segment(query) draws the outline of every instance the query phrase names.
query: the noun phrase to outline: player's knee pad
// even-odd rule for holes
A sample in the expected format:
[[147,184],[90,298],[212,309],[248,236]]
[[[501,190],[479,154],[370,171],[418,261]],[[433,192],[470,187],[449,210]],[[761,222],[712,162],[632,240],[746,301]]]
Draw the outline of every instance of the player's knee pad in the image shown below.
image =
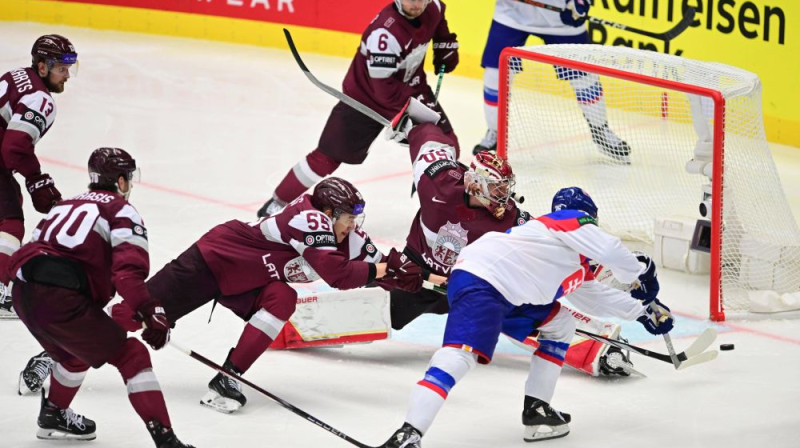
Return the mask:
[[310,170],[322,178],[331,174],[340,166],[341,162],[335,160],[330,157],[319,150],[317,149],[308,154],[305,160]]
[[286,322],[287,321],[277,317],[264,309],[260,309],[249,319],[248,324],[249,324],[268,336],[271,340],[275,340],[280,333]]
[[447,373],[456,382],[463,378],[467,373],[477,365],[477,355],[471,352],[468,352],[460,348],[452,347],[443,347],[436,352],[432,358],[430,364],[428,371],[435,368]]
[[76,358],[67,359],[69,360],[56,362],[52,370],[52,376],[55,381],[64,386],[71,388],[75,388],[80,387],[90,366],[84,362],[79,360]]
[[126,382],[143,370],[152,368],[151,360],[147,349],[142,342],[134,338],[128,338],[123,345],[122,349],[111,359],[107,362],[117,368]]
[[576,321],[572,314],[571,310],[565,307],[560,307],[559,311],[556,313],[538,328],[540,333],[538,339],[541,343],[544,340],[568,343],[573,339],[576,327]]
[[263,287],[258,296],[256,306],[274,316],[275,318],[285,322],[290,318],[295,311],[297,303],[297,291],[293,288],[285,283],[281,282],[273,282]]

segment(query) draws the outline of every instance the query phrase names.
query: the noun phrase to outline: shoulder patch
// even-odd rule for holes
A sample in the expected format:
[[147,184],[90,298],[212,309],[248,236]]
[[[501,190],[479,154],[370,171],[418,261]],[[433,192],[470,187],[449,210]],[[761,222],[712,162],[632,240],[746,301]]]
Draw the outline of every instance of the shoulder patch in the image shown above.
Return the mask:
[[377,68],[396,68],[398,65],[398,56],[394,54],[390,53],[370,53],[369,62],[369,66]]
[[38,112],[31,109],[27,109],[21,116],[21,121],[29,123],[36,127],[39,131],[40,135],[44,133],[47,127],[46,120],[44,116]]
[[304,232],[303,237],[303,242],[305,246],[318,248],[319,247],[336,247],[337,243],[334,234],[330,232]]
[[577,218],[578,224],[581,226],[588,224],[598,225],[597,224],[597,219],[590,216],[582,216],[584,217]]
[[135,235],[143,238],[146,239],[148,238],[146,229],[144,226],[134,223],[132,223],[132,227],[131,228],[133,235]]
[[438,160],[428,166],[425,170],[425,174],[430,178],[434,177],[440,172],[444,170],[454,169],[458,169],[458,165],[455,161],[449,160]]

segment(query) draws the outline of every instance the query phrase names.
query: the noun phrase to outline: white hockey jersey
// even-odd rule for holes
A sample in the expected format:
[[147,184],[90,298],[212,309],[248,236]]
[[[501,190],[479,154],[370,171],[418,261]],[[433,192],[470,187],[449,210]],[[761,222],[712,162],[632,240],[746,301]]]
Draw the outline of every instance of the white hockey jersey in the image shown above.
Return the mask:
[[[564,24],[561,20],[559,12],[524,3],[517,0],[497,0],[493,17],[494,21],[506,26],[531,33],[564,36],[572,36],[580,34],[586,31],[586,23],[576,27]],[[565,9],[566,0],[538,0],[538,2]]]
[[589,258],[610,269],[620,282],[633,283],[645,268],[620,240],[597,227],[595,219],[580,211],[563,210],[539,217],[520,226],[514,227],[505,233],[489,232],[462,250],[453,269],[467,271],[487,281],[514,305],[530,304],[544,305],[565,296],[587,313],[603,316],[613,316],[632,320],[641,315],[645,307],[626,293],[596,282],[589,266]]

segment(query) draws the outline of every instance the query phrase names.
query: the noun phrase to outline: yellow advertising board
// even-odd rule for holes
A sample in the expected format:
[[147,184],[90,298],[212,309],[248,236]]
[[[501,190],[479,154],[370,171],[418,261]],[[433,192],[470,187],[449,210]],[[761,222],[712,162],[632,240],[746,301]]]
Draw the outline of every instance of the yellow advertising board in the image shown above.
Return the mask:
[[[595,17],[654,33],[663,33],[678,24],[686,7],[696,7],[695,19],[690,27],[668,42],[607,25],[590,24],[590,37],[593,42],[608,45],[622,45],[737,66],[758,74],[763,84],[763,112],[768,140],[800,147],[800,89],[798,85],[800,64],[800,0],[595,0],[590,13]],[[19,20],[190,37],[280,47],[286,46],[280,29],[291,25],[296,38],[309,51],[351,57],[357,47],[360,31],[388,0],[205,0],[200,2],[184,0],[1,0],[0,20]],[[450,28],[459,35],[461,62],[455,74],[479,78],[483,75],[480,60],[494,9],[494,0],[445,0]],[[530,38],[528,45],[542,42],[537,38]]]

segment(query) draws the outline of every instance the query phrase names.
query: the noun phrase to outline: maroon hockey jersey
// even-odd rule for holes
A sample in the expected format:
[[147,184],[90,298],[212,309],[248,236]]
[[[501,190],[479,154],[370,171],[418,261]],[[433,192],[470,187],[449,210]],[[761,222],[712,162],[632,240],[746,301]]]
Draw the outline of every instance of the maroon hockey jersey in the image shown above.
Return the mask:
[[106,191],[93,190],[70,199],[59,202],[35,228],[30,242],[22,246],[11,258],[10,271],[14,277],[23,280],[20,268],[30,259],[39,255],[51,255],[66,258],[79,263],[87,275],[93,300],[103,307],[118,291],[134,311],[143,303],[151,299],[144,283],[149,274],[149,258],[147,234],[142,219],[134,207],[120,195]]
[[3,74],[0,78],[0,166],[9,170],[18,172],[26,178],[41,172],[39,162],[34,153],[34,146],[53,124],[56,116],[56,105],[43,81],[32,68],[20,68]]
[[465,167],[457,163],[453,141],[435,125],[428,123],[413,127],[409,135],[410,156],[412,161],[414,181],[421,206],[412,223],[406,242],[406,248],[419,255],[429,269],[436,274],[448,276],[462,248],[487,232],[494,231],[503,232],[512,227],[523,223],[532,218],[529,214],[519,209],[514,200],[509,200],[503,219],[498,220],[483,207],[476,208],[469,206],[464,184]]
[[433,0],[419,17],[410,21],[399,13],[393,1],[384,8],[370,24],[362,35],[360,47],[351,64],[343,83],[343,92],[389,119],[398,113],[405,104],[409,97],[421,95],[427,88],[426,76],[423,68],[426,51],[431,40],[439,38],[444,39],[450,34],[445,16],[445,4],[438,0]]
[[379,262],[383,256],[377,249],[363,230],[357,227],[338,244],[333,231],[333,221],[311,205],[310,195],[306,194],[291,203],[280,213],[248,223],[234,220],[216,226],[198,240],[196,244],[208,266],[214,275],[223,295],[234,295],[260,287],[274,281],[297,283],[305,283],[321,278],[331,286],[340,289],[349,289],[366,285],[370,280],[370,264]]

